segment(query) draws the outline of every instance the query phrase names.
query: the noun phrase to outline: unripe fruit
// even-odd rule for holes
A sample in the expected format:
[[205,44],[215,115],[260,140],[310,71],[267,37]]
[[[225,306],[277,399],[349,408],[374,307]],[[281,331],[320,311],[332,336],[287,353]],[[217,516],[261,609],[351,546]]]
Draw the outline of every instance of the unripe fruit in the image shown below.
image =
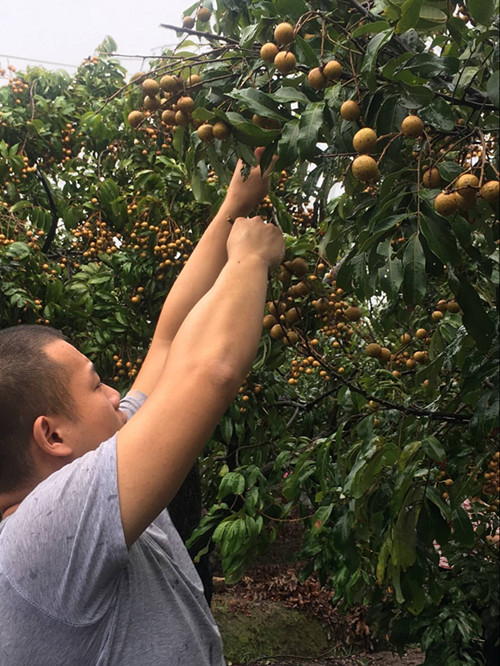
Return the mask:
[[491,203],[496,201],[499,197],[500,189],[500,185],[499,181],[492,180],[483,184],[480,190],[480,196],[486,201]]
[[343,119],[349,121],[354,121],[358,120],[361,114],[361,110],[358,104],[353,100],[347,100],[341,105],[340,109],[340,113]]
[[295,55],[291,52],[283,51],[279,51],[274,60],[274,64],[277,69],[283,74],[288,74],[292,72],[296,67],[296,60]]
[[197,130],[197,134],[200,139],[204,142],[209,142],[213,140],[213,129],[211,124],[207,123],[203,123]]
[[182,26],[185,28],[191,29],[194,27],[195,23],[195,19],[191,16],[187,16],[183,18],[182,22]]
[[201,22],[207,22],[210,20],[211,14],[211,10],[207,7],[201,7],[197,13],[197,19]]
[[442,192],[437,195],[434,201],[434,208],[440,215],[447,216],[451,215],[457,212],[458,208],[458,203],[456,198],[455,193],[450,193]]
[[142,84],[142,89],[145,95],[150,97],[154,97],[158,94],[160,87],[158,83],[153,79],[149,78],[144,80]]
[[180,97],[177,103],[178,108],[184,112],[188,114],[192,112],[194,109],[194,105],[195,107],[194,101],[191,97],[187,96],[183,96],[181,97]]
[[369,343],[365,349],[365,353],[370,357],[375,358],[379,357],[381,352],[382,348],[379,344],[375,343]]
[[174,125],[175,123],[175,112],[170,109],[166,109],[168,110],[164,110],[161,117],[163,122],[168,125]]
[[349,306],[344,312],[344,316],[350,321],[357,321],[362,317],[362,313],[360,309],[356,306]]
[[230,133],[230,129],[228,125],[223,121],[219,121],[214,124],[212,128],[213,136],[217,139],[223,141],[229,137]]
[[143,81],[147,78],[148,78],[146,73],[144,72],[135,72],[130,78],[130,83],[134,83],[142,85]]
[[377,140],[377,136],[374,130],[370,128],[362,128],[354,135],[353,140],[353,146],[356,151],[361,154],[367,154],[373,152],[376,146]]
[[408,115],[402,122],[401,126],[401,130],[404,136],[408,138],[413,139],[420,137],[423,133],[424,129],[424,123],[418,116],[414,115]]
[[323,73],[329,81],[335,80],[339,79],[342,73],[342,65],[336,60],[331,60],[326,63],[323,67]]
[[380,178],[380,173],[376,161],[371,157],[367,155],[359,155],[352,163],[352,172],[355,178],[365,183],[376,181]]
[[128,117],[128,121],[131,127],[135,128],[139,127],[138,126],[142,121],[144,117],[144,115],[141,111],[134,110],[129,113]]
[[442,181],[441,178],[440,173],[437,167],[432,167],[425,171],[422,177],[422,183],[424,187],[429,188],[436,188],[440,186]]
[[260,50],[260,56],[265,62],[269,63],[273,63],[276,56],[279,50],[277,46],[273,42],[268,42],[263,45]]
[[286,22],[282,22],[275,27],[274,34],[274,38],[277,44],[284,45],[288,45],[292,41],[294,33],[294,27],[290,23]]
[[318,66],[309,71],[308,76],[308,82],[311,87],[315,90],[319,90],[324,89],[328,83],[327,79]]
[[280,324],[275,324],[270,330],[269,332],[272,339],[276,340],[280,339],[284,337],[284,333],[283,329]]
[[427,336],[427,332],[426,329],[422,328],[418,328],[415,334],[415,336],[419,339],[423,339]]

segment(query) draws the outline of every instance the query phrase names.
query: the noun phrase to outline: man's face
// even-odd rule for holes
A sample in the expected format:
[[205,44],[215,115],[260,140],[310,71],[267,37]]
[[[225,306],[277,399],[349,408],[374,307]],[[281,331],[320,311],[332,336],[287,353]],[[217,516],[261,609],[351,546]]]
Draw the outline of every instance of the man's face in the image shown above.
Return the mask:
[[120,397],[118,391],[102,383],[93,364],[73,346],[62,340],[56,340],[47,346],[45,350],[48,356],[54,360],[66,370],[70,379],[68,387],[68,391],[77,409],[74,420],[65,419],[64,428],[68,441],[74,452],[72,459],[79,457],[88,451],[96,449],[100,443],[106,440],[119,430],[126,422],[126,415],[119,408]]

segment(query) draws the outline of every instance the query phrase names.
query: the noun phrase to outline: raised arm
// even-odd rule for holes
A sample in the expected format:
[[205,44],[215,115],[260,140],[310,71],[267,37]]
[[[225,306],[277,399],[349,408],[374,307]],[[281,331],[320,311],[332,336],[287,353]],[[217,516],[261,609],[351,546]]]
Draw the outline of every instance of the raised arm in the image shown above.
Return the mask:
[[[172,342],[186,316],[213,285],[227,260],[226,245],[231,229],[228,217],[232,220],[240,216],[247,216],[262,200],[268,194],[270,169],[262,176],[260,166],[253,167],[245,180],[242,174],[242,162],[238,161],[223,204],[203,235],[170,291],[162,309],[149,351],[132,388],[150,395],[158,380]],[[256,149],[256,156],[259,161],[264,149]]]
[[129,547],[174,496],[211,432],[235,395],[253,360],[261,334],[261,321],[265,301],[269,268],[277,265],[284,255],[284,241],[280,229],[257,218],[249,219],[239,218],[235,222],[228,241],[228,260],[212,288],[187,315],[172,343],[167,359],[150,397],[136,415],[119,432],[117,438],[118,481],[121,515],[126,542]]

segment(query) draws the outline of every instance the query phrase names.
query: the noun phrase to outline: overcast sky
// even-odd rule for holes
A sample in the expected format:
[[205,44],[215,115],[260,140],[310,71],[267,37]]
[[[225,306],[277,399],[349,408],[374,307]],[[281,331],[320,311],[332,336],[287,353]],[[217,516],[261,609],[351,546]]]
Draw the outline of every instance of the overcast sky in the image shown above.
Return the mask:
[[[0,68],[11,64],[23,70],[29,65],[41,64],[48,69],[58,69],[62,64],[75,67],[65,67],[71,74],[84,58],[93,55],[96,48],[108,34],[116,41],[119,54],[138,55],[157,55],[163,46],[176,44],[176,33],[159,27],[160,23],[180,25],[182,21],[182,12],[193,4],[193,0],[145,0],[141,2],[126,0],[0,0]],[[144,68],[140,59],[122,61],[130,73]],[[20,58],[31,58],[35,63]]]

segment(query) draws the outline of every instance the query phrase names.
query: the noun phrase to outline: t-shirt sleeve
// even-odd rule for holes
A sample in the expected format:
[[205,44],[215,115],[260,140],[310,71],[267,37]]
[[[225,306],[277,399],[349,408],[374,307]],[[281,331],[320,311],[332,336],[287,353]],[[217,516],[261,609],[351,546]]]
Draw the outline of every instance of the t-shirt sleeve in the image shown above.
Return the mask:
[[[84,624],[96,621],[107,611],[119,581],[119,574],[128,563],[128,554],[122,527],[118,493],[116,454],[116,434],[95,450],[84,455],[56,472],[36,487],[3,526],[0,554],[0,566],[12,585],[23,598],[50,615],[74,624]],[[140,405],[121,405],[130,418]]]

